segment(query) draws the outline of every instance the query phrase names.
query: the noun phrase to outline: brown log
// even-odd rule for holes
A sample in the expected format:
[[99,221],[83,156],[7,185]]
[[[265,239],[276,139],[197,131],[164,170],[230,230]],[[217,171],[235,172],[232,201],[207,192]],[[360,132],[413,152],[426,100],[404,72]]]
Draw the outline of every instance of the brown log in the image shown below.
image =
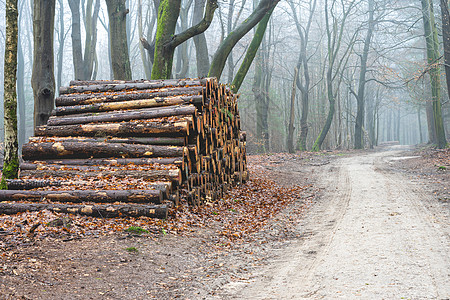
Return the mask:
[[182,96],[187,102],[197,105],[204,105],[204,97],[202,96],[205,92],[205,88],[198,86],[200,87],[178,88],[171,88],[156,90],[123,91],[117,92],[95,93],[77,94],[61,95],[55,99],[56,106],[63,106],[84,105],[97,103],[118,102],[143,99],[164,98],[170,98],[178,96]]
[[129,177],[134,178],[141,178],[145,180],[170,180],[175,183],[180,184],[182,183],[182,174],[180,169],[156,170],[147,170],[146,171],[121,169],[119,168],[115,170],[86,170],[82,171],[74,169],[64,170],[42,170],[38,169],[34,170],[24,170],[20,172],[21,176],[31,176],[41,178],[55,177],[66,178],[97,178],[106,180],[112,177],[121,178],[125,178]]
[[57,116],[61,116],[75,114],[94,113],[111,111],[124,110],[135,109],[152,108],[159,107],[180,105],[185,104],[190,104],[202,97],[203,96],[175,96],[177,97],[157,98],[148,99],[130,100],[118,102],[105,102],[82,105],[66,106],[62,106],[56,107],[53,114]]
[[154,218],[166,219],[168,214],[168,205],[89,205],[76,205],[56,204],[34,203],[0,203],[0,214],[15,214],[30,211],[34,211],[49,210],[53,212],[77,214],[86,215],[96,217],[108,218],[129,216],[134,217],[144,216]]
[[166,85],[164,86],[186,86],[185,82],[197,82],[201,85],[206,85],[207,80],[211,80],[213,78],[185,78],[183,79],[156,80],[141,79],[139,80],[74,80],[70,81],[69,85],[72,86],[96,85],[107,84],[123,84],[144,83],[161,83]]
[[62,185],[61,181],[38,180],[31,180],[11,179],[7,179],[6,181],[8,189],[11,190],[26,190],[50,186],[60,186]]
[[22,152],[23,159],[28,160],[34,160],[55,158],[59,157],[72,158],[83,158],[96,157],[94,158],[111,157],[135,158],[144,157],[178,157],[183,156],[184,151],[184,147],[172,146],[137,145],[129,144],[94,142],[44,142],[40,143],[28,143],[23,145]]
[[173,79],[175,80],[151,81],[135,82],[131,82],[108,84],[77,85],[66,87],[60,87],[59,94],[85,93],[88,92],[102,92],[117,91],[130,90],[159,89],[167,87],[180,87],[197,86],[202,85],[202,80],[195,80]]
[[145,203],[153,203],[158,204],[162,202],[163,198],[163,193],[159,190],[86,190],[64,191],[41,191],[19,190],[0,190],[0,201],[28,201],[33,202],[46,201],[66,202],[79,203],[86,202],[107,203],[122,202]]
[[95,165],[107,165],[116,166],[132,164],[139,165],[143,165],[152,164],[156,163],[165,165],[169,164],[173,164],[179,166],[183,163],[183,157],[163,158],[160,157],[156,158],[120,158],[102,159],[98,158],[86,159],[52,159],[35,161],[20,163],[20,170],[33,170],[37,169],[39,165],[51,164],[60,165],[84,165],[88,166]]
[[143,122],[135,121],[119,123],[111,123],[89,124],[77,125],[55,126],[38,126],[35,130],[35,135],[40,136],[115,136],[126,137],[135,136],[158,137],[163,136],[167,137],[180,136],[186,136],[189,132],[189,121],[181,119],[177,122]]
[[71,115],[64,117],[57,117],[53,116],[49,118],[47,125],[51,126],[66,125],[80,124],[104,122],[118,122],[145,119],[151,119],[165,117],[185,115],[194,115],[196,111],[195,105],[188,105],[178,106],[158,108],[157,107],[151,108],[115,112],[101,113],[94,113],[79,115]]
[[[47,170],[51,171],[64,170],[71,170],[92,172],[95,171],[134,171],[132,170],[144,171],[165,170],[180,170],[176,165],[166,165],[162,166],[158,164],[154,165],[145,165],[137,166],[132,164],[124,166],[110,166],[88,165],[70,165],[48,164],[35,164],[33,169],[28,169],[29,171],[36,170]],[[26,171],[25,169],[21,171]]]
[[141,137],[121,138],[117,138],[109,137],[105,138],[85,137],[29,137],[29,143],[60,142],[94,142],[115,143],[136,144],[151,145],[184,146],[186,143],[186,137]]

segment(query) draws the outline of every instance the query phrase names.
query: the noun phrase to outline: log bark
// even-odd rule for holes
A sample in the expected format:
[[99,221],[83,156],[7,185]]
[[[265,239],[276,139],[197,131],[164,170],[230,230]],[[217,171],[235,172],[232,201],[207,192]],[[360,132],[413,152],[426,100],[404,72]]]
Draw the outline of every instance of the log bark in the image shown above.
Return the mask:
[[184,151],[184,147],[170,146],[137,145],[113,143],[115,144],[96,142],[45,142],[41,143],[28,143],[23,146],[22,153],[24,160],[31,160],[48,159],[57,157],[74,158],[88,158],[93,157],[97,158],[108,157],[138,158],[143,157],[178,157],[183,156]]
[[108,84],[113,85],[124,84],[147,83],[159,84],[163,87],[183,87],[187,85],[191,86],[192,85],[205,85],[207,78],[200,78],[202,79],[194,78],[185,78],[183,79],[157,80],[142,79],[138,80],[74,80],[70,81],[69,86],[83,86],[100,85],[104,85]]
[[168,122],[164,123],[160,122],[134,122],[112,123],[76,125],[56,126],[40,126],[35,129],[36,136],[102,136],[129,137],[131,136],[162,137],[187,136],[189,132],[189,121],[180,120],[179,122]]
[[147,170],[143,171],[135,170],[118,169],[114,171],[106,170],[87,170],[83,171],[70,169],[66,170],[41,170],[37,169],[35,170],[25,170],[21,171],[21,176],[30,176],[40,178],[74,178],[72,177],[81,178],[96,178],[106,180],[111,177],[122,178],[140,178],[146,180],[169,180],[177,184],[182,184],[182,175],[181,170],[177,169],[161,170]]
[[48,201],[65,202],[80,203],[84,202],[107,203],[122,202],[145,203],[149,203],[160,204],[163,199],[162,191],[158,190],[86,190],[64,191],[40,191],[18,190],[2,190],[0,193],[0,201],[22,201],[39,202]]
[[94,142],[115,143],[134,144],[153,145],[182,146],[186,145],[186,137],[158,137],[148,138],[144,137],[128,138],[114,138],[110,137],[106,138],[99,138],[91,137],[93,138],[75,137],[30,137],[29,141],[30,143],[57,142]]
[[202,85],[197,87],[179,88],[168,88],[155,90],[123,91],[118,92],[96,93],[75,94],[61,95],[55,99],[56,106],[65,106],[82,105],[98,103],[117,102],[135,100],[143,99],[164,98],[175,97],[180,96],[184,99],[186,103],[203,104],[201,95],[205,94],[205,89]]
[[51,164],[62,165],[84,165],[88,166],[95,165],[107,165],[116,166],[132,164],[139,165],[144,165],[156,163],[165,165],[169,164],[173,164],[179,166],[183,163],[183,157],[163,158],[160,157],[156,158],[117,158],[103,159],[99,158],[81,159],[53,159],[36,161],[32,162],[28,162],[20,164],[20,170],[32,170],[37,169],[39,165]]
[[104,122],[118,122],[134,120],[147,119],[185,115],[194,115],[196,111],[195,105],[187,105],[185,106],[173,106],[161,108],[150,108],[115,112],[91,114],[87,115],[73,115],[66,117],[50,117],[47,124],[49,126],[69,125]]
[[30,180],[12,179],[8,179],[7,181],[6,179],[7,186],[9,190],[26,190],[50,186],[61,186],[61,181],[39,180]]
[[108,218],[128,216],[135,217],[144,216],[152,218],[166,219],[168,214],[168,209],[167,205],[77,205],[55,204],[47,204],[41,203],[37,204],[27,203],[0,203],[0,214],[6,214],[10,215],[30,211],[34,211],[49,210],[53,212],[77,214],[86,215],[96,217]]
[[[27,180],[16,179],[12,180],[7,180],[8,190],[28,190],[46,187],[52,186],[55,187],[73,186],[74,182],[72,181],[38,180]],[[173,186],[172,182],[168,181],[157,181],[153,183],[146,182],[145,186],[149,190],[160,190],[163,195],[163,199],[169,199],[171,194],[173,190]],[[83,182],[77,181],[77,185],[81,186]],[[63,167],[58,165],[50,165],[53,167]],[[91,183],[87,180],[84,184],[88,185]],[[34,169],[36,171],[36,164]],[[82,167],[87,167],[86,165]]]
[[158,89],[169,87],[179,87],[200,86],[205,84],[206,80],[193,80],[177,79],[175,80],[157,80],[138,82],[132,82],[105,84],[78,85],[66,87],[60,87],[59,91],[61,95],[62,94],[82,93],[89,92],[103,92],[120,91],[133,89],[135,90]]
[[[144,99],[125,101],[120,102],[102,103],[98,103],[83,105],[68,106],[64,106],[56,107],[53,114],[57,116],[61,116],[75,114],[95,113],[121,110],[151,108],[169,106],[180,105],[185,104],[189,104],[194,97],[187,97],[179,96],[181,97],[163,98]],[[197,96],[198,98],[203,96]]]

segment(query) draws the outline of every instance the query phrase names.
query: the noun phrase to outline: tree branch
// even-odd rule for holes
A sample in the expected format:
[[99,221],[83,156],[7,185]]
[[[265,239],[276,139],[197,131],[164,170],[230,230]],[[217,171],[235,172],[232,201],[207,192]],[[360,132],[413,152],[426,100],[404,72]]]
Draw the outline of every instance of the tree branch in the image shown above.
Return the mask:
[[189,28],[183,32],[173,36],[173,37],[165,46],[175,48],[183,43],[187,40],[197,35],[203,33],[207,29],[208,29],[213,19],[215,10],[218,7],[217,0],[208,0],[206,5],[204,17],[198,24]]

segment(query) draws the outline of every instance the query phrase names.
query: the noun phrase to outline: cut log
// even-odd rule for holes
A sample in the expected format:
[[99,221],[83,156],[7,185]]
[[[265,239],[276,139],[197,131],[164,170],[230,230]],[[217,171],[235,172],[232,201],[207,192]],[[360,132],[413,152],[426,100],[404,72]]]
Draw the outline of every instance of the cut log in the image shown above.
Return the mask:
[[7,179],[6,181],[8,189],[11,190],[26,190],[38,188],[42,187],[55,186],[60,186],[62,185],[61,181],[38,180],[29,180],[11,179]]
[[199,106],[204,104],[203,97],[201,95],[205,94],[205,87],[200,87],[178,88],[172,88],[156,90],[125,91],[117,92],[98,93],[76,94],[61,95],[55,99],[56,106],[63,106],[84,105],[97,103],[118,102],[143,99],[164,98],[172,98],[180,95],[185,101]]
[[173,106],[161,108],[152,108],[105,113],[98,113],[86,115],[72,115],[64,117],[57,117],[53,116],[49,118],[47,125],[51,126],[66,125],[80,124],[104,122],[118,122],[145,119],[150,119],[183,115],[194,115],[196,111],[195,105],[185,105],[183,106]]
[[34,202],[43,201],[68,202],[77,203],[86,202],[107,203],[122,202],[145,203],[153,203],[158,204],[162,202],[163,198],[163,194],[161,190],[86,190],[64,191],[41,191],[19,190],[0,190],[0,201],[25,201]]
[[54,111],[54,115],[61,116],[75,114],[94,113],[111,111],[124,110],[135,109],[152,108],[159,107],[180,105],[185,104],[191,104],[196,100],[203,99],[202,96],[192,96],[188,97],[184,96],[176,96],[178,97],[144,99],[123,101],[119,102],[105,102],[82,105],[66,106],[60,106],[56,107]]
[[116,166],[132,164],[139,165],[144,165],[157,163],[166,165],[169,164],[173,164],[179,166],[183,163],[183,157],[163,158],[160,157],[156,158],[121,158],[101,159],[97,158],[87,159],[52,159],[35,161],[31,162],[27,162],[20,164],[20,170],[35,170],[38,166],[42,164],[69,165],[84,165],[88,166],[97,165],[107,165]]
[[23,145],[22,152],[23,158],[26,160],[36,160],[60,157],[69,158],[94,158],[121,157],[126,158],[131,157],[135,158],[144,157],[178,157],[183,156],[184,151],[184,147],[172,146],[136,145],[132,144],[110,143],[96,142],[44,142],[40,143],[28,143]]
[[35,211],[48,210],[54,212],[86,215],[96,217],[108,218],[128,216],[135,217],[144,216],[152,218],[166,219],[168,214],[168,205],[76,205],[56,204],[34,203],[0,203],[0,214],[15,214],[30,211]]
[[34,170],[24,170],[20,172],[21,176],[29,176],[41,178],[50,178],[48,177],[57,178],[95,178],[107,180],[107,178],[115,177],[118,178],[125,178],[129,177],[134,178],[141,178],[145,180],[170,180],[177,184],[182,184],[182,173],[180,169],[158,170],[145,170],[145,171],[121,169],[112,170],[86,170],[82,171],[68,168],[63,170],[42,170],[38,169]]
[[130,82],[115,84],[101,84],[81,85],[77,85],[66,87],[60,87],[59,94],[85,93],[88,92],[98,92],[119,91],[135,89],[135,90],[152,89],[158,89],[168,87],[178,87],[199,86],[203,83],[199,80],[166,80],[164,81],[154,81],[134,82]]
[[163,136],[167,137],[180,136],[186,136],[189,132],[189,121],[181,119],[177,122],[140,122],[136,121],[119,123],[110,123],[92,124],[57,126],[49,126],[45,125],[36,127],[35,132],[36,136],[100,136],[106,137],[111,136],[128,137],[132,136],[159,137]]
[[134,144],[153,145],[182,146],[186,145],[186,137],[153,137],[145,138],[147,137],[125,138],[114,138],[110,137],[104,138],[99,138],[91,137],[93,138],[81,137],[30,137],[29,140],[30,143],[41,143],[50,142],[54,143],[59,142],[70,142],[74,143],[76,142],[80,143],[87,142],[94,142],[115,143]]
[[170,86],[181,87],[186,86],[185,82],[195,82],[201,85],[205,85],[208,80],[215,80],[215,78],[205,78],[201,79],[185,78],[186,79],[181,79],[159,80],[150,80],[146,79],[134,80],[74,80],[70,81],[69,86],[87,86],[91,85],[114,84],[122,84],[145,83],[161,83],[166,85],[164,86]]

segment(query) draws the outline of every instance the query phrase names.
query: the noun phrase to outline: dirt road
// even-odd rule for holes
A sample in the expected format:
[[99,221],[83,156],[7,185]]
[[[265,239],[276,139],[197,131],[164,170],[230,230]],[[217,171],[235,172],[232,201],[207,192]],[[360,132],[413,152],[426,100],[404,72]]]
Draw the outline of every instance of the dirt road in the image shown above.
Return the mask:
[[450,299],[450,272],[449,213],[448,208],[433,202],[419,182],[413,182],[403,175],[389,171],[389,164],[410,158],[396,148],[392,150],[342,158],[322,167],[319,184],[325,191],[319,202],[311,211],[302,225],[304,238],[298,240],[254,273],[251,279],[244,281],[232,282],[223,287],[221,295],[225,298],[247,299]]

